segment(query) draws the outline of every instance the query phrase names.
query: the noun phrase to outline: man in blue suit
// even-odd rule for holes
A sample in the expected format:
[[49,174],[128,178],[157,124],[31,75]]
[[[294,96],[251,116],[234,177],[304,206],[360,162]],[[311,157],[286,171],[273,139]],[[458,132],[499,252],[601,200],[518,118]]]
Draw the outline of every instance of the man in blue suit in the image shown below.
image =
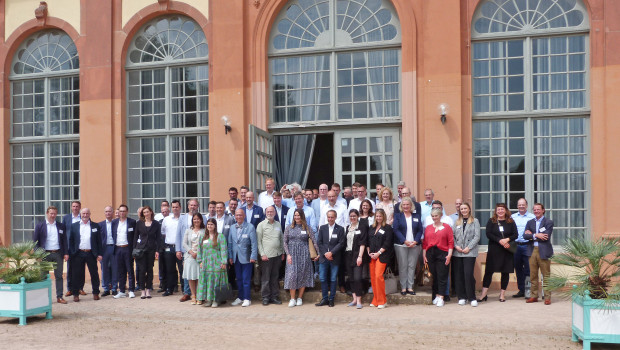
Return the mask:
[[[73,201],[71,204],[71,213],[67,214],[63,217],[62,223],[65,225],[66,231],[66,238],[68,243],[71,236],[71,232],[72,224],[80,221],[81,201]],[[73,256],[69,255],[69,259],[67,263],[67,291],[65,296],[71,296],[73,288],[72,287],[72,270],[73,262],[72,257]],[[82,289],[79,292],[80,295],[87,295]]]
[[245,210],[245,215],[246,221],[254,226],[255,230],[259,223],[263,221],[265,217],[264,214],[263,208],[255,204],[254,199],[254,193],[249,190],[246,194],[246,205],[243,209]]
[[116,295],[118,287],[118,276],[117,265],[114,253],[114,249],[115,247],[112,230],[112,223],[114,216],[114,209],[110,206],[106,206],[104,209],[105,220],[99,223],[100,228],[103,254],[103,258],[101,264],[102,285],[103,289],[102,297],[110,295]]
[[335,223],[338,213],[334,210],[330,210],[326,213],[327,219],[327,224],[323,225],[319,228],[318,239],[317,243],[319,250],[319,272],[322,290],[322,300],[315,306],[321,306],[328,305],[333,308],[336,292],[336,288],[339,266],[340,268],[342,252],[346,246],[346,236],[343,227]]
[[46,261],[51,261],[57,263],[54,272],[56,287],[57,302],[63,304],[67,303],[63,298],[63,263],[69,259],[65,225],[56,221],[58,209],[54,206],[49,206],[46,211],[46,221],[41,222],[36,225],[33,235],[33,241],[36,242],[36,247],[45,250],[50,254],[43,259]]
[[[186,230],[191,227],[192,223],[192,218],[194,214],[199,213],[199,203],[197,199],[190,199],[187,203],[188,210],[186,214],[181,215],[177,227],[175,249],[177,253],[177,258],[182,259],[185,252],[186,252],[182,245],[183,238]],[[191,299],[191,292],[188,281],[185,279],[183,279],[183,295],[180,299],[181,303]],[[206,216],[202,214],[203,218],[203,222],[207,222]],[[182,277],[183,271],[184,270],[180,268],[179,273]]]
[[286,227],[286,216],[289,210],[289,207],[282,204],[282,196],[280,192],[276,191],[273,195],[274,204],[273,206],[275,209],[276,214],[274,218],[274,220],[280,222],[282,230],[282,232],[284,232]]
[[246,307],[251,305],[251,279],[254,263],[256,262],[258,253],[257,238],[254,226],[245,221],[245,209],[237,209],[235,213],[236,224],[230,228],[228,244],[228,250],[229,262],[235,266],[238,290],[238,298],[231,304],[234,306],[241,304]]
[[128,216],[129,209],[126,204],[121,204],[118,209],[119,214],[119,218],[113,220],[111,225],[114,248],[114,256],[117,266],[117,277],[120,291],[113,297],[116,299],[127,297],[126,290],[126,280],[129,284],[129,290],[128,294],[129,298],[135,298],[135,279],[132,254],[136,221]]
[[[538,301],[539,282],[538,275],[539,268],[543,276],[543,285],[547,285],[550,274],[550,258],[554,255],[551,237],[554,225],[553,220],[544,217],[545,209],[542,203],[536,203],[533,207],[533,213],[535,218],[527,222],[523,237],[529,243],[526,255],[529,256],[531,289],[531,297],[525,301],[531,303]],[[545,290],[545,305],[551,305],[551,293]]]
[[73,276],[72,282],[74,302],[79,302],[79,292],[83,287],[85,280],[85,265],[87,266],[90,274],[92,287],[93,300],[100,300],[99,292],[100,282],[97,261],[102,261],[102,254],[100,230],[99,224],[90,221],[91,210],[87,208],[83,208],[80,213],[81,217],[81,221],[72,224],[72,233],[69,242],[69,252],[73,259],[74,264],[72,268]]

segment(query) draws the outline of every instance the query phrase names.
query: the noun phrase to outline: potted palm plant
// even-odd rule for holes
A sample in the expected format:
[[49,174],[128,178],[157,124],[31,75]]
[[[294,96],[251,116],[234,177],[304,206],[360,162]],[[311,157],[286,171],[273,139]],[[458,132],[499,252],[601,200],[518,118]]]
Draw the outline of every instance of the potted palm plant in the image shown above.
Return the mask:
[[555,290],[562,296],[572,299],[572,340],[576,342],[581,338],[584,349],[590,349],[591,342],[600,343],[620,343],[620,285],[618,281],[620,277],[620,239],[600,239],[596,240],[578,239],[572,238],[563,247],[563,252],[554,256],[552,260],[555,264],[562,265],[567,268],[560,268],[550,276],[548,285],[546,289],[550,291]]
[[0,247],[0,317],[19,317],[19,325],[26,325],[26,317],[46,312],[46,319],[52,319],[52,283],[48,272],[54,269],[56,263],[43,260],[49,253],[41,249],[36,249],[35,242],[16,243],[6,247]]

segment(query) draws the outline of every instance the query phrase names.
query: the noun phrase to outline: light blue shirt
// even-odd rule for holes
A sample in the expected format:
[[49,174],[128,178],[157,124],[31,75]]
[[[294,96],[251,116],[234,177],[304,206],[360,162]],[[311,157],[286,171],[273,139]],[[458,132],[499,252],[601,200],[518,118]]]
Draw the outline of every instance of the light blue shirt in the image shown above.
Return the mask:
[[527,242],[523,237],[523,236],[527,222],[533,219],[535,219],[535,217],[532,213],[528,212],[525,213],[525,215],[521,215],[518,211],[517,213],[511,215],[511,217],[514,221],[517,227],[518,231],[518,237],[515,241],[523,243]]
[[[534,233],[539,233],[540,227],[541,222],[544,217],[544,215],[539,219],[537,219],[534,217],[536,225],[536,232]],[[535,237],[534,238],[534,246],[538,246],[538,243]]]
[[[430,216],[432,208],[432,201],[429,205],[427,201],[422,201],[424,202],[419,202],[419,203],[421,207],[421,219],[423,223],[427,217]],[[442,216],[446,216],[445,211],[445,209],[442,209]],[[414,208],[411,209],[414,210]]]
[[[312,208],[308,206],[304,206],[303,209],[305,216],[306,222],[311,228],[315,234],[318,234],[318,221]],[[286,226],[290,226],[292,223],[295,210],[297,206],[290,208],[287,214],[286,219]]]
[[245,207],[246,219],[245,217],[246,222],[250,223],[252,219],[252,215],[254,207],[254,204],[250,210],[247,206]]

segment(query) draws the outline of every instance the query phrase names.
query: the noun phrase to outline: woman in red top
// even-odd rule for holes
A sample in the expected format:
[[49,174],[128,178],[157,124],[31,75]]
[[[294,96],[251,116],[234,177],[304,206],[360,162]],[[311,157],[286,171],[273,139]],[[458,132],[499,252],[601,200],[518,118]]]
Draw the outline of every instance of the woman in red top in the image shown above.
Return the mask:
[[444,305],[444,295],[441,295],[437,292],[446,290],[448,276],[449,274],[449,267],[454,245],[454,239],[453,232],[450,226],[441,222],[441,218],[443,214],[442,209],[437,208],[433,208],[431,212],[431,217],[434,223],[426,227],[424,234],[423,245],[423,254],[424,262],[428,263],[433,279],[432,292],[433,302],[436,306],[440,307]]

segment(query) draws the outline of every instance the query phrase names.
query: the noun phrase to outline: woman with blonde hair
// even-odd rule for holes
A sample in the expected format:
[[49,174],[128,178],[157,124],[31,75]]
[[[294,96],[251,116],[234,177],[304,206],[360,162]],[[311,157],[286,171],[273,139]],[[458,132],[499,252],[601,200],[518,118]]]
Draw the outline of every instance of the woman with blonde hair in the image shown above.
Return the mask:
[[375,220],[373,224],[369,229],[368,236],[368,245],[366,248],[371,260],[369,268],[373,293],[373,299],[369,307],[377,307],[381,309],[385,308],[387,303],[385,288],[384,272],[386,267],[392,260],[394,255],[393,236],[393,231],[391,226],[387,224],[387,215],[383,209],[378,209],[375,214]]
[[454,248],[452,269],[454,269],[454,284],[459,299],[458,304],[463,305],[469,301],[473,307],[477,306],[477,302],[475,294],[475,285],[474,270],[476,259],[478,255],[478,246],[480,238],[480,225],[478,221],[474,216],[469,203],[464,203],[459,206],[458,218],[454,227]]
[[381,209],[385,211],[386,215],[386,223],[391,226],[393,222],[394,211],[394,207],[395,203],[393,199],[393,194],[392,190],[388,187],[383,187],[379,194],[379,198],[382,200],[376,204],[375,208],[376,210]]

